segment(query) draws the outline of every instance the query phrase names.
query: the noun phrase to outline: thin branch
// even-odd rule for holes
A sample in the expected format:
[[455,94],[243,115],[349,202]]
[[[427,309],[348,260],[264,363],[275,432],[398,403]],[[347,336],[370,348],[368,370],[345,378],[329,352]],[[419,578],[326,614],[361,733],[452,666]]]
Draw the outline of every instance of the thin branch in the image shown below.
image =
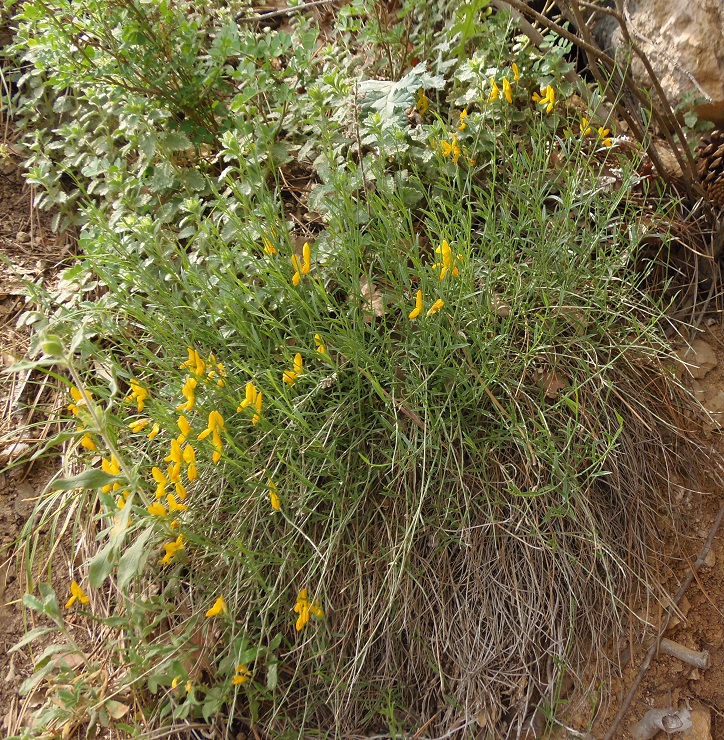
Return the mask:
[[244,16],[243,11],[237,14],[234,19],[238,23],[248,23],[262,21],[272,18],[298,13],[311,8],[329,5],[339,2],[341,0],[314,0],[314,1],[290,7],[250,16]]

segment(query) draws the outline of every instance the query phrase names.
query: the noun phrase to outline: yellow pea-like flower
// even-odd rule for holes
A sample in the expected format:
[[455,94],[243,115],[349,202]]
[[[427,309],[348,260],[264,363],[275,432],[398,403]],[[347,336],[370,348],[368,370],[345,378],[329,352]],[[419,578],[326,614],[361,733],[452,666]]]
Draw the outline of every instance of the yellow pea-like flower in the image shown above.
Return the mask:
[[76,581],[72,581],[70,585],[71,592],[71,596],[65,605],[65,608],[68,609],[77,601],[84,605],[89,603],[89,599],[88,597],[82,588]]
[[153,503],[147,507],[148,513],[155,516],[164,516],[168,513],[163,503],[157,500]]
[[427,313],[428,317],[433,315],[439,311],[444,307],[444,301],[438,298],[428,311]]
[[418,290],[416,294],[416,300],[415,307],[409,314],[408,319],[412,320],[416,319],[423,310],[423,299],[422,290]]
[[227,611],[226,603],[223,594],[217,598],[214,604],[205,614],[206,618],[211,618],[217,616],[223,612]]
[[168,494],[166,498],[167,498],[169,512],[184,511],[188,511],[188,506],[184,504],[178,502],[173,494]]
[[503,95],[505,99],[509,104],[513,102],[512,88],[507,78],[503,78],[503,83],[502,81],[503,89]]

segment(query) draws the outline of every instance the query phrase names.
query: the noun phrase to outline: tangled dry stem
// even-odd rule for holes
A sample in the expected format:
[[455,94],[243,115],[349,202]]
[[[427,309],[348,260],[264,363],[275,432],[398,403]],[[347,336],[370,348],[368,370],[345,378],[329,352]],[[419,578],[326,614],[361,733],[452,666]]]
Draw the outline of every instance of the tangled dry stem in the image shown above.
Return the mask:
[[[338,602],[328,616],[330,632],[336,637],[324,657],[335,665],[326,704],[315,694],[313,726],[328,726],[332,721],[342,736],[390,729],[371,726],[368,720],[378,710],[379,696],[390,696],[400,728],[426,728],[426,738],[464,731],[470,721],[499,736],[502,731],[515,738],[532,711],[551,708],[567,674],[581,682],[585,665],[596,664],[590,681],[600,680],[611,667],[604,657],[606,644],[625,627],[634,607],[665,596],[655,572],[659,518],[668,513],[668,487],[672,472],[690,450],[694,438],[681,391],[663,368],[622,362],[619,370],[580,393],[579,437],[604,442],[617,432],[617,442],[598,475],[591,475],[590,460],[580,460],[578,481],[564,479],[560,488],[553,488],[550,466],[538,464],[525,444],[514,445],[484,461],[457,456],[443,498],[417,494],[427,473],[422,462],[412,465],[398,478],[396,496],[374,496],[355,513],[329,564],[331,593],[338,594]],[[453,518],[439,507],[441,501],[463,500],[456,526],[440,526]],[[540,398],[521,397],[532,413],[540,413]],[[419,430],[401,415],[412,436]],[[550,420],[552,435],[562,420]],[[306,691],[298,697],[300,705],[309,699]]]

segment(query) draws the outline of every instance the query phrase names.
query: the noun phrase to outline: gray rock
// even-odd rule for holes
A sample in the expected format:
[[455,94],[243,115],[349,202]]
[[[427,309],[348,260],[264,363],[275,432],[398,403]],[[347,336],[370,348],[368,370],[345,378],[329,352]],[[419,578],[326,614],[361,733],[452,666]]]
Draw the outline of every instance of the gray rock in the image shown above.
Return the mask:
[[[634,39],[648,57],[670,101],[677,102],[683,94],[692,93],[710,98],[709,102],[724,103],[724,3],[720,0],[626,0],[625,5],[629,20],[629,30]],[[602,18],[596,26],[595,34],[601,46],[610,53],[622,48],[623,39],[619,26],[610,18]],[[634,78],[646,87],[650,87],[649,79],[641,61],[634,57],[632,69]]]
[[14,505],[14,509],[19,516],[24,519],[28,519],[32,513],[35,507],[38,494],[34,487],[28,483],[20,483],[16,489],[16,499]]

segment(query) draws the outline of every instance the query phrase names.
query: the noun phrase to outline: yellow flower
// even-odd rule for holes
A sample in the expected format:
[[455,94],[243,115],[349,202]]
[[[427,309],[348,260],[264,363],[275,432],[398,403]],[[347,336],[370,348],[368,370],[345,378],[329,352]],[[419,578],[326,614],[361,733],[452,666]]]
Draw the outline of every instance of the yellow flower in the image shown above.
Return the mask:
[[81,439],[81,446],[90,451],[94,451],[98,449],[96,444],[91,435],[86,432]]
[[194,448],[188,443],[183,450],[183,460],[188,465],[187,474],[189,481],[193,481],[197,478],[196,457]]
[[536,102],[545,107],[546,114],[550,114],[554,108],[556,96],[554,88],[549,83],[544,90],[545,95],[542,96],[535,92],[532,99]]
[[143,412],[145,399],[148,398],[148,391],[144,388],[134,379],[130,379],[129,383],[131,388],[131,393],[124,399],[126,403],[135,400],[137,405],[137,409],[139,413]]
[[516,82],[518,82],[519,78],[519,70],[517,64],[514,62],[512,65],[512,69],[515,83]]
[[300,282],[301,276],[308,274],[311,268],[311,248],[309,244],[305,242],[302,249],[302,260],[295,253],[291,258],[291,262],[295,272],[292,278],[292,282],[294,286],[298,286]]
[[155,516],[164,516],[168,513],[163,503],[157,500],[153,503],[147,507],[148,513]]
[[200,377],[203,376],[206,368],[206,363],[198,352],[192,347],[187,347],[188,355],[188,360],[178,367],[181,369],[188,368],[196,375]]
[[184,549],[184,539],[182,535],[179,535],[174,541],[164,544],[165,554],[160,562],[164,565],[170,563],[171,561],[180,550]]
[[240,664],[235,667],[235,674],[232,680],[232,685],[240,685],[246,682],[252,675],[251,671],[244,664]]
[[281,502],[279,498],[276,485],[273,480],[269,479],[268,484],[270,496],[270,502],[272,507],[275,511],[279,511],[281,508]]
[[457,164],[460,156],[462,152],[457,138],[456,134],[451,134],[451,142],[445,141],[440,142],[440,149],[441,153],[444,158],[451,157],[454,164]]
[[171,686],[172,690],[175,690],[180,683],[182,679],[182,677],[180,676],[176,676],[173,680]]
[[326,356],[326,348],[320,335],[315,333],[314,338],[317,353],[321,356]]
[[429,109],[430,102],[421,87],[417,92],[416,109],[421,115],[425,115]]
[[223,445],[220,432],[225,431],[224,421],[222,415],[217,411],[210,411],[207,428],[196,438],[201,441],[211,434],[212,438],[212,445],[214,448],[212,459],[215,464],[221,459],[221,454],[223,449]]
[[128,424],[128,426],[132,433],[137,433],[143,430],[149,424],[151,420],[148,418],[143,418],[134,421]]
[[186,380],[182,389],[182,393],[186,400],[185,403],[180,404],[176,409],[183,411],[190,411],[195,406],[195,389],[199,383],[196,379],[189,376]]
[[77,601],[84,605],[89,603],[89,599],[79,584],[75,580],[72,581],[70,586],[71,592],[71,596],[65,605],[65,608],[68,609]]
[[443,280],[449,270],[452,274],[456,278],[459,274],[459,270],[457,266],[457,260],[462,259],[462,255],[458,254],[456,258],[453,258],[451,250],[447,240],[443,240],[440,246],[435,249],[435,253],[441,255],[442,262],[433,265],[433,269],[440,269],[440,280]]
[[589,120],[582,116],[581,131],[581,135],[585,137],[593,133],[593,130],[589,124]]
[[488,99],[488,103],[492,103],[494,100],[498,99],[500,95],[500,91],[495,79],[491,76],[490,81],[492,89]]
[[299,615],[295,626],[297,631],[301,631],[309,621],[310,614],[320,618],[324,618],[324,613],[320,606],[319,601],[309,602],[307,588],[300,591],[293,611]]
[[152,440],[159,434],[160,430],[160,427],[158,423],[154,423],[154,424],[151,431],[147,436],[148,440]]
[[169,455],[164,458],[165,463],[166,462],[174,463],[169,468],[169,479],[175,482],[179,478],[182,460],[182,453],[181,446],[178,439],[172,439]]
[[459,122],[457,130],[461,132],[467,128],[467,123],[468,115],[467,109],[464,109],[460,114],[459,118]]
[[187,680],[185,687],[186,693],[189,694],[191,693],[193,686],[192,682],[191,680]]
[[613,141],[609,134],[611,129],[604,129],[603,127],[599,127],[597,132],[604,146],[608,147],[612,146]]
[[263,402],[263,393],[257,389],[255,385],[251,382],[247,382],[245,389],[245,398],[237,408],[237,412],[240,412],[249,406],[253,406],[257,412],[253,415],[252,422],[254,426],[259,420]]
[[188,506],[184,504],[178,503],[174,495],[169,493],[166,498],[168,503],[169,512],[182,511],[188,511]]
[[175,484],[176,495],[181,499],[184,500],[187,498],[187,492],[184,486],[180,481],[176,481]]
[[417,318],[423,309],[423,299],[422,290],[418,290],[416,294],[416,302],[415,307],[409,314],[408,319],[413,320]]
[[[111,475],[120,475],[121,471],[119,462],[113,454],[109,460],[103,459],[101,461],[101,469],[105,472]],[[120,483],[116,482],[102,487],[102,493],[109,493],[112,489],[116,490],[120,487]]]
[[510,104],[513,102],[512,88],[507,78],[503,78],[503,83],[502,81],[503,89],[503,95],[506,101]]
[[71,396],[73,400],[73,403],[69,404],[67,408],[76,417],[85,405],[86,407],[86,397],[92,400],[92,394],[88,391],[85,392],[86,396],[85,398],[76,386],[71,386],[69,390]]
[[181,433],[177,439],[179,445],[183,444],[190,435],[191,437],[191,430],[190,425],[188,421],[184,415],[180,415],[177,421],[177,425]]
[[214,617],[222,613],[227,611],[226,603],[223,594],[217,598],[214,604],[204,615],[209,618]]
[[429,309],[426,316],[431,316],[441,310],[444,306],[444,301],[441,299],[437,299],[430,309]]
[[292,255],[291,260],[292,265],[295,270],[292,279],[292,283],[295,287],[299,285],[301,277],[301,264],[298,255]]
[[267,237],[263,237],[262,239],[264,247],[264,252],[269,255],[273,255],[277,254],[277,250],[272,243]]
[[156,499],[162,498],[165,494],[165,488],[169,481],[165,474],[158,467],[154,466],[151,471],[154,480],[157,484],[155,495]]
[[294,358],[293,365],[293,370],[287,370],[283,371],[283,382],[293,385],[298,377],[302,374],[303,364],[301,353],[297,353]]

